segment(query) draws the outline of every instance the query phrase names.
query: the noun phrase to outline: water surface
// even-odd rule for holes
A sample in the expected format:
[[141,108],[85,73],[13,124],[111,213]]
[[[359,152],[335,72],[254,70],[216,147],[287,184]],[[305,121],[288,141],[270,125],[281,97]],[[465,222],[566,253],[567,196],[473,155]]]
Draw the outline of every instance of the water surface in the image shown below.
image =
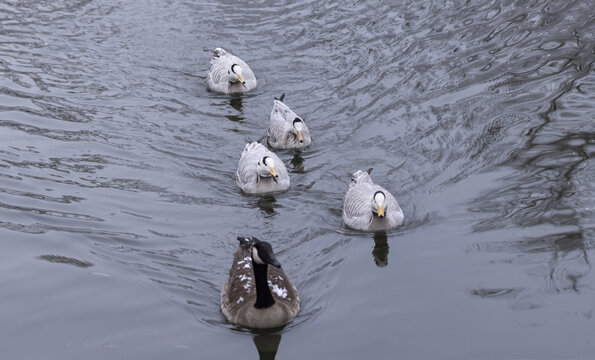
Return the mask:
[[[594,255],[595,113],[595,18],[590,1],[316,1],[292,2],[254,1],[10,1],[0,4],[0,263],[1,311],[0,345],[5,358],[118,359],[223,359],[240,358],[315,359],[433,359],[437,358],[568,359],[591,358],[595,352],[593,271],[590,257]],[[237,235],[250,235],[271,241],[281,263],[300,291],[303,310],[291,324],[275,332],[254,332],[227,324],[219,310],[219,292],[229,269]],[[234,183],[237,161],[246,142],[263,137],[275,96],[286,93],[285,102],[306,119],[314,141],[308,150],[277,152],[290,170],[292,185],[288,192],[272,196],[244,196]],[[386,233],[368,234],[348,230],[341,222],[342,203],[351,172],[373,167],[372,178],[394,193],[406,214],[404,226]],[[221,46],[249,62],[260,83],[254,91],[239,97],[216,94],[205,89],[209,55],[203,49]]]

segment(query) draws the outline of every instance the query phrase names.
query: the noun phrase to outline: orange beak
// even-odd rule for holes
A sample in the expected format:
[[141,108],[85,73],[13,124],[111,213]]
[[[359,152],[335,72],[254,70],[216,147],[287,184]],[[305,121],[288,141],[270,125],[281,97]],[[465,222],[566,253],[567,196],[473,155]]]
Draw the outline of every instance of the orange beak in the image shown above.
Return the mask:
[[272,176],[275,177],[277,176],[276,172],[274,168],[270,168],[270,171],[269,171]]
[[240,82],[240,83],[244,84],[245,83],[242,76],[241,75],[237,75],[238,79]]
[[378,205],[378,208],[377,213],[379,217],[384,217],[385,214],[382,205]]
[[297,134],[297,139],[301,142],[303,142],[303,136],[301,131],[298,131]]

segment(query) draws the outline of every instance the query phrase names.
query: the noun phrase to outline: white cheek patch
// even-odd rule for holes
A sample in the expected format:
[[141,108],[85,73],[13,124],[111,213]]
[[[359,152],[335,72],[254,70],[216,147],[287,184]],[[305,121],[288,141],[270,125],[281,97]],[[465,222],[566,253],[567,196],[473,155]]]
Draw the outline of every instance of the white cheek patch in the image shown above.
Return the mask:
[[385,197],[382,193],[378,193],[374,196],[374,200],[377,205],[383,205],[385,201]]
[[303,129],[303,124],[300,120],[299,122],[296,122],[293,124],[295,129],[298,131],[302,131]]
[[264,164],[270,168],[274,168],[275,164],[274,160],[270,158],[267,158],[265,162],[266,163]]
[[252,253],[252,257],[254,261],[258,264],[264,265],[265,264],[259,256],[258,253],[257,249],[254,247],[253,246]]

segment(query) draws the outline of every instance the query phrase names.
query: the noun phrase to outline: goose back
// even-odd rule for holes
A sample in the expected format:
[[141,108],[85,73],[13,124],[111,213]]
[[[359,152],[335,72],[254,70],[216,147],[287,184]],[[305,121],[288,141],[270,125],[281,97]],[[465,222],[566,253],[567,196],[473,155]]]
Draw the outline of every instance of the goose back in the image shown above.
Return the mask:
[[253,243],[248,239],[244,238],[240,238],[240,244],[234,254],[233,263],[229,273],[229,277],[223,287],[221,293],[221,309],[228,322],[253,328],[271,328],[283,326],[296,316],[300,308],[299,296],[296,288],[281,268],[267,265],[267,282],[275,303],[271,307],[258,309],[254,306],[256,302],[256,284],[251,253]]

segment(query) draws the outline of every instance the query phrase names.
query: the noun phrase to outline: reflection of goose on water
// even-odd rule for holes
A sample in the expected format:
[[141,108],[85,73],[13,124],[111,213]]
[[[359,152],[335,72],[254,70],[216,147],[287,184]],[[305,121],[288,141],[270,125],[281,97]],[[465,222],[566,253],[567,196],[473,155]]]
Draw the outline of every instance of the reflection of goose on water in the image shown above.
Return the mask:
[[241,94],[233,94],[233,95],[229,97],[229,103],[231,107],[237,111],[237,112],[238,113],[234,114],[225,115],[225,117],[232,121],[239,122],[243,121],[244,120],[243,109],[243,99]]
[[288,107],[283,101],[285,94],[282,94],[279,98],[275,98],[273,107],[270,118],[270,124],[267,133],[268,143],[272,148],[287,149],[303,148],[311,145],[311,139],[308,127],[303,120]]
[[253,328],[273,328],[283,326],[296,316],[300,308],[300,303],[297,290],[282,269],[280,264],[274,255],[271,245],[267,242],[261,241],[255,238],[238,237],[240,244],[234,255],[233,263],[227,280],[222,289],[221,296],[221,310],[229,322],[235,324]]
[[342,216],[344,221],[347,226],[357,230],[369,231],[384,230],[398,226],[402,224],[404,216],[402,211],[397,201],[392,194],[382,187],[373,183],[370,176],[371,168],[366,172],[359,170],[352,175],[352,179],[345,197]]
[[258,197],[256,202],[256,206],[264,213],[266,217],[269,217],[275,214],[275,208],[280,207],[282,206],[278,204],[277,205],[275,196],[271,194],[265,194],[263,195]]
[[291,160],[290,159],[290,163],[292,167],[292,173],[305,173],[304,168],[304,159],[301,155],[300,150],[295,150],[294,154]]
[[384,231],[376,231],[373,236],[374,242],[374,247],[372,252],[375,264],[379,267],[384,267],[388,265],[388,257],[389,249],[386,232]]
[[213,56],[210,62],[211,66],[208,72],[207,81],[208,87],[213,91],[224,93],[239,93],[248,91],[256,87],[257,83],[256,79],[251,69],[242,59],[227,52],[221,48],[216,48],[214,51],[206,50],[212,52]]
[[258,194],[275,192],[288,190],[290,183],[290,178],[284,163],[272,152],[258,142],[253,142],[246,145],[239,161],[236,177],[236,182],[242,191],[253,194]]
[[281,334],[277,333],[267,334],[269,333],[261,333],[253,337],[253,341],[256,347],[259,354],[260,360],[274,360],[276,356],[281,339]]

